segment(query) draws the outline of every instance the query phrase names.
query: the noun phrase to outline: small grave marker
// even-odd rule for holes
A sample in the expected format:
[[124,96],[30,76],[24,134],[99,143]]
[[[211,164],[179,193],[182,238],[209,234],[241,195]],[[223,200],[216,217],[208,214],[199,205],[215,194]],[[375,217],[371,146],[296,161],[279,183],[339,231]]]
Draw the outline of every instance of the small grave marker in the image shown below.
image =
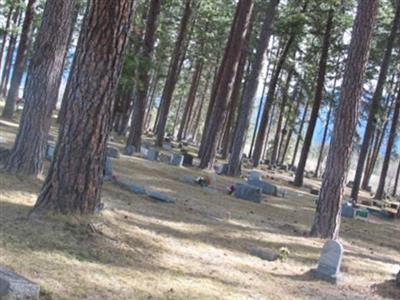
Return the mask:
[[120,153],[119,149],[118,149],[114,147],[108,146],[106,150],[106,155],[109,157],[114,158],[118,158],[120,157]]
[[171,156],[170,163],[170,164],[175,166],[182,167],[183,165],[184,160],[184,156],[180,154],[174,154]]
[[328,240],[325,244],[322,250],[318,266],[314,273],[317,278],[332,282],[332,283],[336,283],[340,277],[340,270],[343,257],[343,252],[344,252],[342,244],[340,242],[333,240]]
[[159,155],[159,151],[158,151],[154,149],[148,149],[147,154],[147,156],[146,156],[148,160],[153,161],[157,161]]
[[36,284],[21,276],[5,268],[0,267],[0,299],[22,299],[37,300],[39,299],[40,287]]
[[46,150],[46,159],[50,161],[53,159],[55,151],[55,147],[53,145],[49,144],[48,143]]
[[260,188],[251,185],[240,183],[235,186],[235,190],[234,193],[235,197],[241,199],[254,202],[257,203],[261,203],[261,198],[262,192]]

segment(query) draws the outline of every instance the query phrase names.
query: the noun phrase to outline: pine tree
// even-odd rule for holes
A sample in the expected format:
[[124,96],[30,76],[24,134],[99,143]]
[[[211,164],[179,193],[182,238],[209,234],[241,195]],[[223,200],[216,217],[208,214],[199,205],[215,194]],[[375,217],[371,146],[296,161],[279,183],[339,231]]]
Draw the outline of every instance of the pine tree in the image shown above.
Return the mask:
[[88,5],[77,48],[72,69],[64,96],[67,104],[66,113],[60,126],[58,139],[53,160],[37,201],[31,214],[36,217],[41,215],[50,210],[66,214],[71,213],[80,213],[84,214],[93,213],[99,208],[106,148],[117,85],[122,70],[123,60],[134,8],[134,0],[97,1],[89,0]]

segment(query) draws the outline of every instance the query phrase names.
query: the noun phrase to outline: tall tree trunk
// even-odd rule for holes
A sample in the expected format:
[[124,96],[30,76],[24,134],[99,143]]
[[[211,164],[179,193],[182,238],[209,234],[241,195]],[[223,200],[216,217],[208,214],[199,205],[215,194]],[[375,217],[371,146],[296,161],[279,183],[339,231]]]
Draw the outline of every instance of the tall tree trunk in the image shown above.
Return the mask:
[[137,96],[134,103],[133,117],[131,127],[130,134],[128,140],[127,145],[132,145],[136,151],[140,151],[142,140],[142,135],[144,124],[144,119],[146,111],[146,100],[149,88],[150,76],[150,69],[154,50],[156,33],[158,25],[158,21],[160,13],[161,4],[162,0],[151,0],[146,22],[146,30],[144,38],[144,42],[141,51],[141,57],[146,61],[141,68],[138,69],[138,87]]
[[332,98],[329,103],[328,111],[323,134],[323,137],[320,149],[316,168],[314,176],[318,178],[321,165],[326,142],[328,135],[329,126],[331,121],[331,117],[333,109],[334,101],[336,96],[335,94],[338,75],[339,65],[339,60],[338,58],[337,66],[335,74],[334,82],[333,83]]
[[38,199],[30,216],[38,217],[50,210],[66,214],[72,213],[91,214],[101,207],[100,199],[103,176],[104,163],[106,158],[105,153],[117,87],[123,64],[123,60],[131,25],[134,6],[134,0],[97,1],[89,0],[88,5],[77,48],[71,73],[64,98],[68,98],[65,117],[60,126],[59,135],[53,160]]
[[323,96],[324,90],[325,80],[329,50],[331,41],[331,34],[333,26],[333,21],[334,13],[333,9],[330,9],[327,21],[324,35],[318,74],[318,76],[314,100],[311,114],[300,158],[296,171],[294,182],[295,186],[303,186],[304,173],[315,129]]
[[399,88],[397,98],[392,119],[392,122],[386,150],[384,159],[382,169],[378,186],[377,191],[375,195],[375,199],[383,199],[385,192],[385,184],[388,171],[391,157],[398,130],[399,117],[400,107],[400,90]]
[[66,0],[62,1],[52,0],[48,0],[45,6],[42,19],[42,23],[39,29],[36,41],[34,53],[29,66],[25,97],[25,103],[16,140],[6,167],[7,171],[14,173],[22,173],[26,175],[32,175],[36,176],[42,173],[48,134],[51,126],[51,117],[57,101],[60,83],[64,65],[64,59],[66,54],[75,4],[75,0]]
[[[1,92],[5,97],[7,94],[8,83],[11,71],[13,58],[15,50],[17,40],[17,36],[16,33],[12,33],[9,40],[7,51],[3,68],[2,72],[0,88],[1,88]],[[18,27],[20,22],[21,16],[21,12],[19,8],[17,8],[13,16],[13,26]]]
[[0,65],[3,60],[3,58],[6,42],[7,44],[7,39],[10,28],[12,18],[14,9],[14,5],[11,5],[9,9],[9,11],[7,15],[6,22],[5,26],[3,30],[4,30],[1,47],[0,54]]
[[[395,101],[391,101],[391,104],[386,108],[387,114],[385,122],[383,124],[382,128],[376,127],[375,141],[373,145],[372,150],[371,157],[367,161],[367,163],[365,167],[364,176],[361,186],[362,190],[368,190],[369,182],[374,171],[376,162],[378,158],[383,142],[385,138],[387,129],[389,122],[390,117]],[[387,97],[390,98],[391,94]],[[400,85],[396,86],[400,87]]]
[[287,102],[291,79],[294,71],[294,67],[291,67],[291,68],[288,73],[286,80],[286,84],[282,92],[282,101],[280,107],[280,111],[276,127],[273,149],[271,157],[271,163],[270,161],[271,166],[274,166],[278,161],[279,146],[281,141],[281,138],[283,138],[282,133],[282,124]]
[[19,91],[26,62],[31,30],[34,14],[34,7],[36,0],[29,0],[26,8],[24,21],[23,24],[18,48],[14,66],[12,78],[11,77],[10,89],[7,96],[5,106],[3,110],[2,117],[11,119],[14,113]]
[[178,79],[179,73],[179,69],[185,52],[184,47],[188,34],[190,21],[192,14],[192,0],[186,0],[184,12],[182,17],[178,36],[175,44],[175,48],[173,54],[170,64],[168,75],[166,80],[164,89],[159,110],[159,117],[157,127],[156,146],[162,146],[164,139],[165,131],[172,98],[175,87]]
[[[231,142],[234,125],[234,121],[241,97],[242,84],[243,78],[245,74],[245,68],[247,57],[247,47],[242,50],[241,57],[236,75],[232,93],[229,106],[230,106],[229,111],[226,122],[226,127],[223,135],[222,144],[222,158],[226,160],[231,150]],[[247,38],[248,42],[250,35],[248,31]],[[243,85],[246,86],[246,84]]]
[[376,119],[380,106],[381,99],[389,68],[394,44],[397,34],[400,22],[400,2],[396,0],[397,4],[396,14],[394,18],[390,35],[387,40],[387,44],[384,56],[382,62],[379,76],[376,88],[370,106],[368,119],[365,131],[362,145],[359,157],[356,171],[351,194],[351,198],[355,201],[357,201],[365,162],[369,147],[376,123]]
[[209,76],[207,76],[206,82],[204,88],[203,94],[200,101],[198,111],[197,109],[197,114],[191,130],[193,139],[196,139],[199,128],[200,123],[204,105],[208,90],[210,82],[211,74],[213,72],[210,72]]
[[338,239],[339,233],[341,216],[340,214],[344,191],[345,181],[347,174],[352,147],[354,134],[357,123],[359,102],[361,97],[364,75],[369,55],[369,47],[378,7],[378,0],[359,0],[358,5],[356,18],[354,22],[352,35],[346,67],[344,74],[339,105],[337,112],[331,144],[327,160],[326,169],[311,231],[311,234],[323,238]]
[[274,99],[275,94],[281,71],[286,60],[292,45],[295,39],[295,35],[292,35],[287,42],[278,62],[277,67],[270,82],[268,91],[266,99],[259,129],[257,135],[253,156],[253,163],[254,167],[258,167],[261,158],[263,147],[265,143],[266,135],[266,130],[268,125],[269,115]]
[[309,107],[310,103],[309,99],[308,99],[305,106],[300,124],[299,131],[297,135],[296,143],[295,144],[295,148],[293,154],[292,161],[290,166],[291,170],[295,165],[296,160],[298,151],[303,134],[303,130],[304,126],[306,120]]
[[187,128],[189,124],[192,113],[193,108],[196,98],[196,96],[200,81],[203,68],[203,62],[200,58],[196,63],[196,65],[195,70],[193,74],[192,81],[188,97],[183,113],[181,120],[181,122],[177,136],[178,141],[180,141],[184,138],[186,138]]
[[[289,131],[287,135],[286,142],[282,153],[281,158],[280,164],[283,165],[286,159],[286,157],[292,137],[297,117],[298,116],[301,102],[302,91],[302,87],[297,87],[296,91],[296,95],[294,98],[297,102],[294,113],[294,115],[292,118],[288,119],[288,124],[284,127],[286,128],[290,127]],[[300,82],[297,84],[300,85]]]
[[400,160],[399,162],[396,173],[395,182],[392,193],[392,197],[396,197],[397,193],[398,186],[400,175]]
[[253,8],[253,0],[239,0],[237,7],[236,19],[232,26],[230,43],[227,45],[225,55],[226,58],[224,63],[220,66],[220,72],[221,76],[215,92],[215,104],[210,119],[210,123],[208,131],[203,154],[200,163],[200,168],[212,168],[216,154],[218,139],[221,133],[222,125],[221,120],[225,120],[227,102],[230,98],[232,94],[235,77],[239,63],[242,50],[245,45],[246,36],[250,25],[250,20]]
[[150,126],[151,118],[152,120],[152,115],[153,107],[155,99],[157,88],[160,78],[158,74],[159,74],[159,71],[157,71],[155,75],[153,76],[155,76],[152,88],[147,100],[148,104],[145,120],[145,128],[148,130]]
[[[239,109],[240,113],[237,123],[234,138],[232,142],[232,151],[229,162],[228,175],[235,176],[239,175],[240,171],[240,163],[243,153],[248,129],[253,107],[255,95],[258,88],[261,72],[264,66],[264,62],[266,58],[269,41],[272,34],[272,28],[275,20],[276,10],[280,0],[271,0],[266,11],[262,27],[257,46],[255,58],[251,68],[251,74],[250,72],[248,83],[245,87],[242,101]],[[255,126],[257,129],[257,122]]]

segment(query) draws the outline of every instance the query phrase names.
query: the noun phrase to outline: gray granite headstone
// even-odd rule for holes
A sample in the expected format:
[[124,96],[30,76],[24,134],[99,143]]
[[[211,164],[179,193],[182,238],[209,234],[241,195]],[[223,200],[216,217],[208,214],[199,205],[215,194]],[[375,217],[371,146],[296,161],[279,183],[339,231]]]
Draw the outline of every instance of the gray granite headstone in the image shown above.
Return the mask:
[[146,194],[146,190],[145,187],[130,181],[125,180],[121,179],[116,179],[115,182],[122,188],[128,191],[132,192],[136,194],[142,195]]
[[119,149],[118,149],[115,147],[108,146],[106,150],[106,155],[109,157],[114,158],[118,158],[120,157],[120,153]]
[[350,202],[346,202],[342,204],[341,216],[343,217],[350,218],[354,218],[355,214],[355,208],[353,206]]
[[130,156],[132,156],[133,155],[135,151],[135,147],[131,145],[127,145],[124,149],[124,151],[123,151],[125,155]]
[[264,194],[270,195],[278,197],[285,197],[285,193],[284,191],[279,189],[278,187],[274,185],[264,181],[258,180],[249,179],[248,182],[249,185],[255,186],[261,189]]
[[184,153],[183,156],[184,156],[183,165],[188,166],[193,166],[193,164],[194,156],[190,154],[186,153]]
[[230,164],[225,164],[218,166],[216,171],[218,175],[226,175],[228,173],[229,165]]
[[146,158],[148,154],[148,150],[149,150],[147,147],[143,146],[142,146],[140,150],[141,154],[143,154]]
[[112,159],[108,157],[106,157],[104,168],[104,180],[106,180],[107,181],[112,179],[113,175]]
[[170,164],[176,166],[182,167],[183,166],[184,156],[180,154],[173,154],[171,157]]
[[157,160],[159,155],[159,151],[158,151],[154,149],[148,149],[147,154],[147,156],[146,156],[148,160],[155,161]]
[[176,201],[176,199],[170,196],[163,193],[151,191],[147,191],[147,195],[153,199],[160,202],[167,203],[175,203]]
[[171,155],[163,153],[160,153],[158,157],[159,161],[163,162],[164,163],[169,164],[171,161]]
[[172,150],[173,146],[172,148],[172,144],[168,143],[164,143],[163,145],[163,149],[167,150],[169,150],[167,151]]
[[49,144],[48,143],[46,150],[46,159],[50,161],[53,159],[55,151],[55,147],[53,145]]
[[340,276],[340,270],[344,251],[341,243],[337,241],[333,240],[328,240],[325,244],[322,250],[320,257],[318,266],[314,273],[317,278],[325,280],[336,283]]
[[260,188],[251,185],[240,183],[236,184],[234,193],[235,197],[241,199],[254,202],[257,203],[261,203],[261,197],[262,193]]
[[277,253],[269,249],[263,248],[259,248],[255,247],[250,250],[250,254],[254,256],[258,257],[263,260],[271,261],[275,261],[278,260],[279,256]]
[[262,176],[263,174],[261,172],[257,171],[251,171],[249,175],[249,180],[255,180],[260,181],[262,180]]
[[37,300],[39,299],[40,287],[36,284],[21,276],[5,268],[0,267],[0,299],[12,299]]

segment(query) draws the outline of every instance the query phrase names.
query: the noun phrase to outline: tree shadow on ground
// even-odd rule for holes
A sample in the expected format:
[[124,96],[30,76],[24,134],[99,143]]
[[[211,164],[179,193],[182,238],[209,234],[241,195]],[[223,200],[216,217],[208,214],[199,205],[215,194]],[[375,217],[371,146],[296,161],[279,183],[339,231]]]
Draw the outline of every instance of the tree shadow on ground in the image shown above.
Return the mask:
[[395,280],[387,280],[381,283],[372,285],[372,289],[375,293],[379,295],[385,299],[391,299],[396,300],[400,299],[400,287],[396,286],[396,284]]

